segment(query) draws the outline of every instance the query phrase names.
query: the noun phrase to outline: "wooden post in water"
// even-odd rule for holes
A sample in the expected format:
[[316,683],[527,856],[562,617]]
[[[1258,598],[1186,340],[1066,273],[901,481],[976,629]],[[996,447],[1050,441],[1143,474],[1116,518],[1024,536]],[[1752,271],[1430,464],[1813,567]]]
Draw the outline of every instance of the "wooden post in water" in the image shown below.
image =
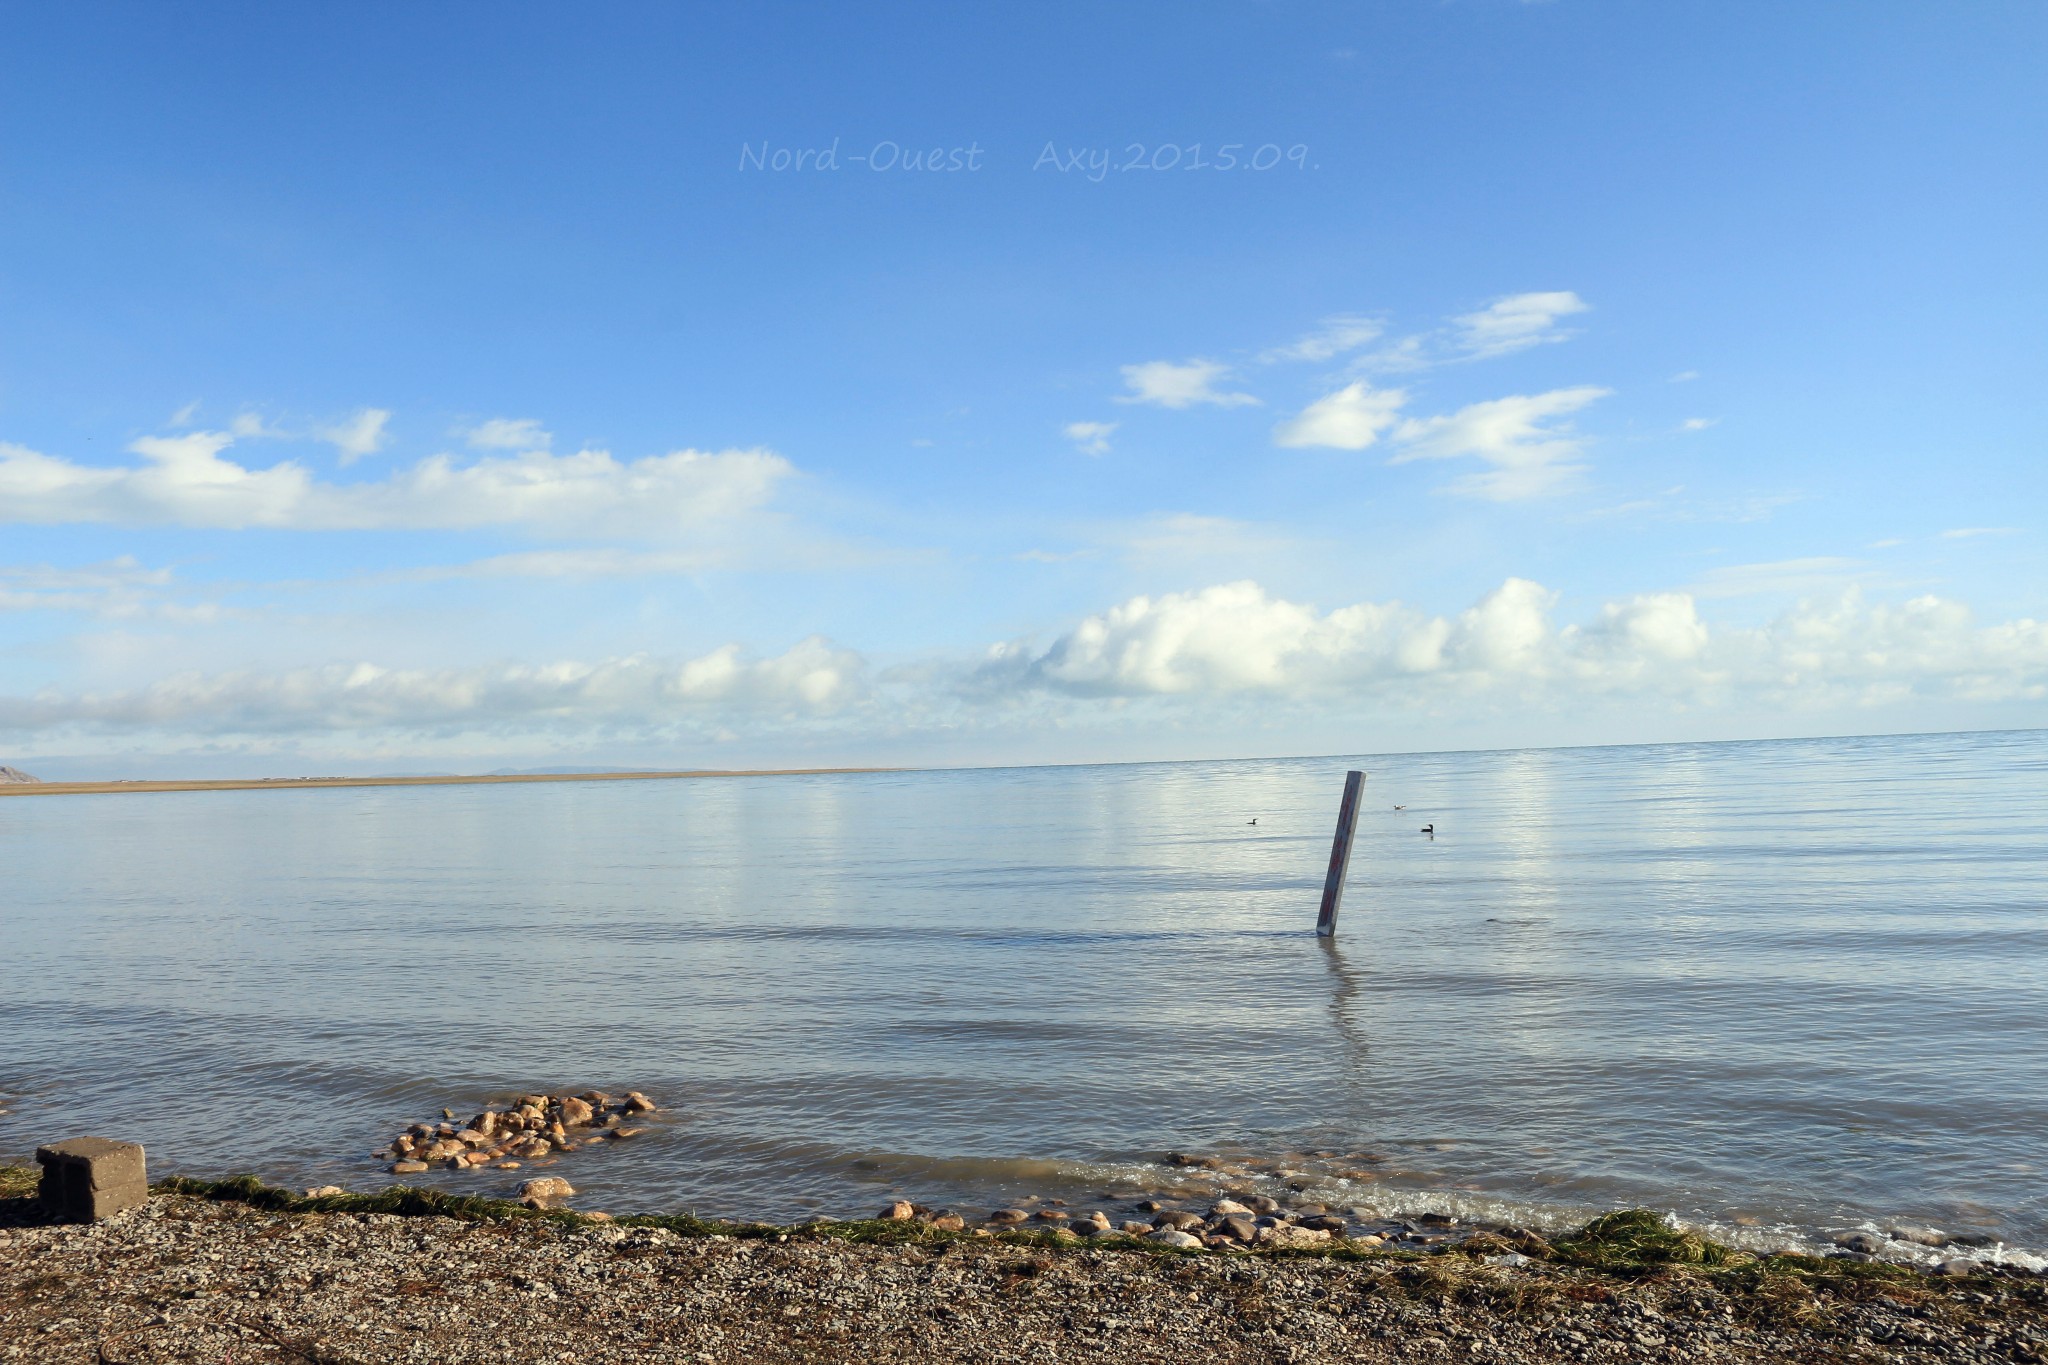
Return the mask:
[[1316,930],[1318,936],[1328,937],[1333,935],[1346,879],[1365,773],[1351,770],[1347,775]]

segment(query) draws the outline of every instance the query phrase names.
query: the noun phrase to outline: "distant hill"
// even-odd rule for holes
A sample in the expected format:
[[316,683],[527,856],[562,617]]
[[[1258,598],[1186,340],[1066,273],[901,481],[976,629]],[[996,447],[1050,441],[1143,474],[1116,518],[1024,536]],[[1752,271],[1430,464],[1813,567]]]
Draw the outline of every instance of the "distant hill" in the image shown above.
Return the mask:
[[36,784],[42,782],[39,778],[12,767],[0,766],[0,783],[17,784]]

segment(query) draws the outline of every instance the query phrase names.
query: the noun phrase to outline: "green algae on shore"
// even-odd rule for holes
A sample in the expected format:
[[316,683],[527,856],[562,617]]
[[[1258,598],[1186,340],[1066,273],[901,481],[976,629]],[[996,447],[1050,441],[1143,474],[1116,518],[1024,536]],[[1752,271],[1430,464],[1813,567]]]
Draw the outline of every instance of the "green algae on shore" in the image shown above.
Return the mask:
[[[1256,1256],[1421,1265],[1487,1262],[1501,1254],[1624,1280],[1696,1274],[1733,1287],[1797,1286],[1861,1296],[1879,1285],[1901,1288],[1932,1278],[1915,1268],[1886,1261],[1787,1254],[1761,1255],[1712,1241],[1651,1210],[1616,1210],[1551,1241],[1528,1235],[1510,1240],[1484,1233],[1461,1243],[1425,1250],[1350,1245],[1342,1238],[1323,1245],[1221,1251],[1163,1246],[1134,1235],[1112,1234],[1084,1240],[1062,1229],[951,1230],[913,1219],[816,1220],[789,1226],[679,1214],[607,1215],[563,1209],[536,1209],[517,1202],[396,1184],[378,1192],[301,1195],[245,1175],[214,1181],[175,1176],[153,1183],[151,1192],[291,1214],[377,1214],[476,1221],[533,1221],[573,1227],[601,1222],[627,1228],[661,1229],[679,1236],[775,1240],[822,1239],[869,1245],[938,1246],[959,1242],[985,1242],[1055,1250],[1083,1246],[1165,1256]],[[38,1174],[31,1168],[0,1165],[0,1200],[33,1197]]]

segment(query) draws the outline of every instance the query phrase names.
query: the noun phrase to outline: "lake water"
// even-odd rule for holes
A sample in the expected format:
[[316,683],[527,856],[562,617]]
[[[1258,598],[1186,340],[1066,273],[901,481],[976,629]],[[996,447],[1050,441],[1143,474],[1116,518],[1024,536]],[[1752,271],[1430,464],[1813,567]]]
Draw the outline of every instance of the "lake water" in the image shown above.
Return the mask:
[[[2017,1249],[2048,1245],[2048,731],[1834,740],[676,781],[0,799],[5,964],[0,1001],[0,1158],[24,1160],[38,1142],[89,1132],[144,1141],[155,1173],[258,1173],[276,1182],[374,1188],[390,1180],[370,1153],[406,1124],[533,1090],[644,1089],[664,1110],[642,1138],[561,1158],[584,1207],[770,1217],[869,1214],[889,1195],[975,1208],[1034,1192],[1080,1198],[1156,1188],[1167,1150],[1274,1160],[1335,1202],[1562,1224],[1614,1206],[1651,1205],[1755,1245],[1895,1219],[1987,1234]],[[1342,922],[1333,943],[1311,932],[1344,771],[1370,771]],[[472,1193],[507,1193],[518,1174],[436,1172],[414,1179]]]

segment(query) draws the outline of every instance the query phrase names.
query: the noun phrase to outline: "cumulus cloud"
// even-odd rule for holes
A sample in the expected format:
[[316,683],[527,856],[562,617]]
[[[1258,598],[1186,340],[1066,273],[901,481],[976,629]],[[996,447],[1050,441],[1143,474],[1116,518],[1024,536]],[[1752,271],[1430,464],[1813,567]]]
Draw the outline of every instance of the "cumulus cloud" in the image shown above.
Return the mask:
[[1709,633],[1692,596],[1682,591],[1641,595],[1604,605],[1597,620],[1580,636],[1589,651],[1601,656],[1654,660],[1682,661],[1700,658],[1709,644]]
[[1013,639],[974,661],[927,658],[875,673],[858,653],[815,637],[765,659],[732,645],[686,660],[633,655],[599,660],[409,670],[361,662],[274,671],[188,672],[124,690],[46,690],[0,699],[0,739],[19,749],[26,738],[172,736],[212,742],[344,735],[417,751],[467,736],[501,736],[525,744],[562,739],[805,732],[864,735],[870,744],[920,728],[957,737],[1037,713],[1059,726],[1093,717],[1198,717],[1246,707],[1263,717],[1360,715],[1361,710],[1476,716],[1510,707],[1531,718],[1633,700],[1677,712],[1721,708],[1829,714],[1831,725],[1861,709],[1915,701],[2003,704],[2048,702],[2048,623],[2025,619],[1980,626],[1964,604],[1929,595],[1872,604],[1856,589],[1802,602],[1762,625],[1714,625],[1690,592],[1653,592],[1604,603],[1561,625],[1558,594],[1533,580],[1511,577],[1461,611],[1436,615],[1397,601],[1366,601],[1327,610],[1270,593],[1252,579],[1128,600],[1074,622],[1045,647]]
[[138,439],[129,448],[143,463],[114,466],[86,465],[0,442],[0,517],[13,522],[151,524],[230,529],[258,527],[297,530],[518,528],[590,535],[660,536],[716,522],[761,506],[793,469],[785,459],[765,450],[680,451],[623,462],[598,449],[557,456],[541,450],[463,460],[436,454],[383,480],[345,483],[321,481],[296,461],[255,468],[222,457],[236,439],[231,433],[201,431]]
[[1488,358],[1566,339],[1572,334],[1556,325],[1559,318],[1587,311],[1589,306],[1572,291],[1551,291],[1516,294],[1497,299],[1481,310],[1452,319],[1452,342],[1467,358]]
[[381,449],[385,438],[385,428],[392,414],[385,409],[365,408],[358,411],[345,421],[320,429],[320,438],[334,444],[338,451],[341,465],[348,465]]
[[1584,386],[1531,395],[1518,395],[1472,404],[1450,415],[1404,421],[1394,435],[1403,448],[1389,463],[1474,456],[1494,467],[1489,472],[1461,477],[1448,491],[1498,501],[1520,500],[1562,491],[1586,468],[1574,462],[1584,445],[1560,419],[1609,394],[1609,389]]
[[634,655],[593,662],[509,663],[463,669],[409,670],[358,663],[269,672],[183,673],[132,691],[0,698],[0,733],[66,731],[109,732],[166,729],[215,735],[386,730],[453,732],[585,727],[600,724],[652,727],[749,715],[799,722],[833,715],[861,703],[869,687],[864,659],[815,636],[774,657],[750,659],[734,644],[682,662]]
[[552,442],[552,435],[544,429],[538,420],[529,418],[521,419],[494,418],[461,432],[469,446],[474,449],[527,451],[548,449]]
[[1858,589],[1800,605],[1763,626],[1711,629],[1688,592],[1652,593],[1606,603],[1588,624],[1554,625],[1555,593],[1528,579],[1512,578],[1455,616],[1431,616],[1397,602],[1362,603],[1327,611],[1272,596],[1252,580],[1154,597],[1141,595],[1079,622],[1042,650],[1018,640],[993,646],[969,684],[974,695],[1038,693],[1083,698],[1189,697],[1252,693],[1324,706],[1342,698],[1405,701],[1454,695],[1509,694],[1555,705],[1579,704],[1598,696],[1638,693],[1709,705],[1738,700],[1773,706],[1878,705],[1917,695],[1992,702],[2048,699],[2048,624],[2027,619],[1980,628],[1965,605],[1925,594],[1898,605],[1866,603]]
[[1353,677],[1431,674],[1460,659],[1478,666],[1497,659],[1519,660],[1545,632],[1549,593],[1526,580],[1512,579],[1454,622],[1425,616],[1397,603],[1364,603],[1320,614],[1311,606],[1275,598],[1249,580],[1183,593],[1136,597],[1082,621],[1039,654],[1016,642],[996,646],[979,674],[982,685],[1027,686],[1083,695],[1138,695],[1324,688]]
[[1407,395],[1399,389],[1376,389],[1360,380],[1322,398],[1276,428],[1273,440],[1282,447],[1328,447],[1355,451],[1372,445],[1395,423]]
[[1068,423],[1063,429],[1063,435],[1075,444],[1082,453],[1093,455],[1107,454],[1110,450],[1109,437],[1117,428],[1119,424],[1087,421]]
[[1325,319],[1316,330],[1288,345],[1267,350],[1258,358],[1262,363],[1315,362],[1326,361],[1371,342],[1382,334],[1385,326],[1377,319],[1356,315],[1342,315]]
[[1261,401],[1249,393],[1222,391],[1215,386],[1232,373],[1230,367],[1219,362],[1195,359],[1185,362],[1154,361],[1120,367],[1129,393],[1117,396],[1117,402],[1154,405],[1174,409],[1182,409],[1199,404],[1226,406],[1258,405]]

